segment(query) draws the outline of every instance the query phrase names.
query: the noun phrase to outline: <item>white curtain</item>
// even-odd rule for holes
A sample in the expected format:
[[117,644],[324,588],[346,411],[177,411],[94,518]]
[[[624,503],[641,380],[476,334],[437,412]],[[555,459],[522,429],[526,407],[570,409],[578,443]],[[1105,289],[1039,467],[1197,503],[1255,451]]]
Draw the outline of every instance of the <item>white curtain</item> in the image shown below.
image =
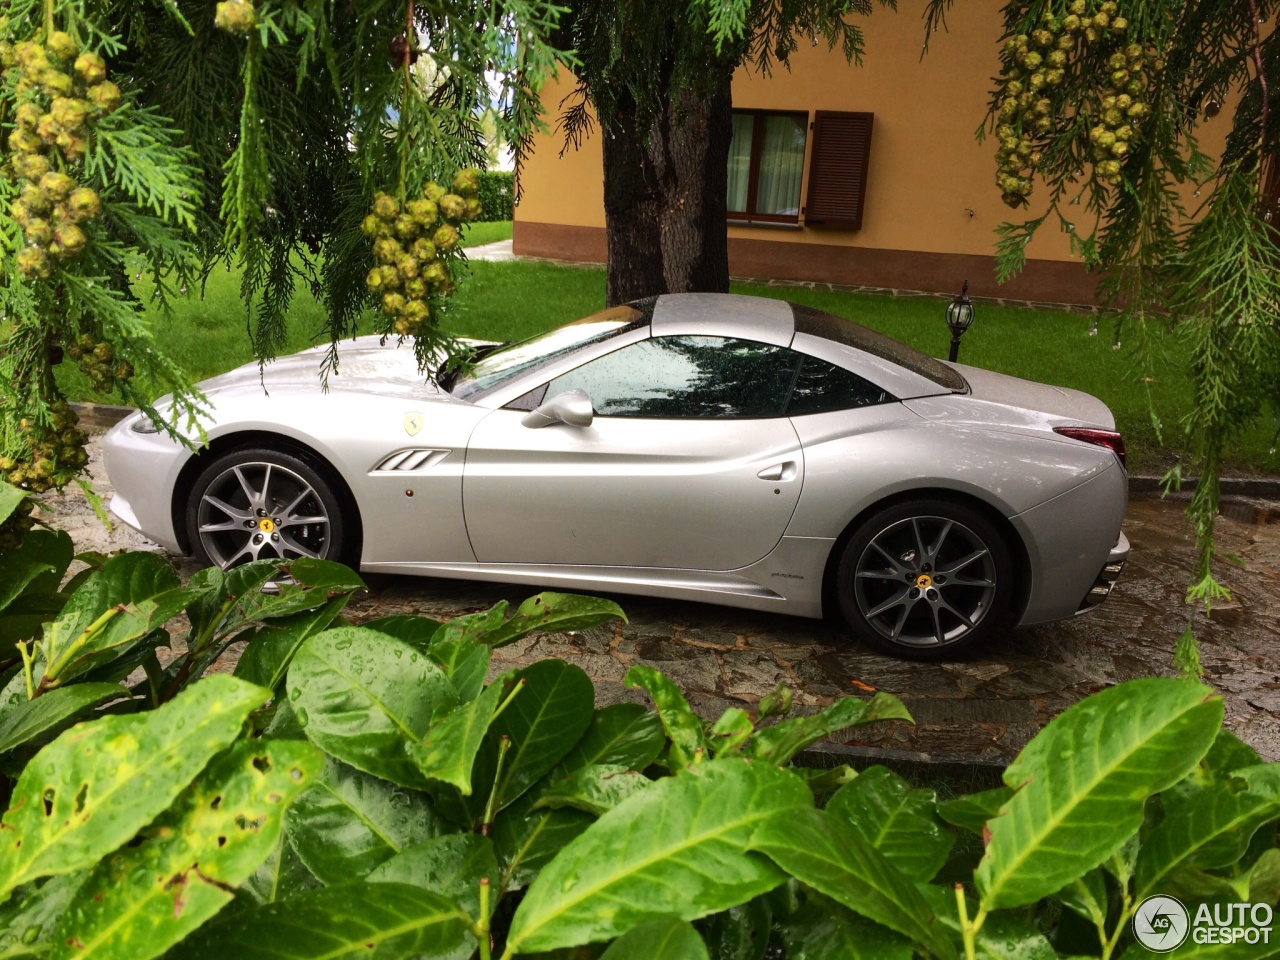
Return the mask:
[[[807,121],[807,117],[767,115],[763,119],[764,124],[755,213],[798,216]],[[730,197],[733,197],[733,159],[730,160]],[[735,145],[737,141],[737,120],[735,116]]]
[[750,159],[753,136],[753,128],[754,118],[753,114],[735,113],[733,117],[732,137],[729,154],[728,173],[727,210],[731,212],[746,212],[748,196]]

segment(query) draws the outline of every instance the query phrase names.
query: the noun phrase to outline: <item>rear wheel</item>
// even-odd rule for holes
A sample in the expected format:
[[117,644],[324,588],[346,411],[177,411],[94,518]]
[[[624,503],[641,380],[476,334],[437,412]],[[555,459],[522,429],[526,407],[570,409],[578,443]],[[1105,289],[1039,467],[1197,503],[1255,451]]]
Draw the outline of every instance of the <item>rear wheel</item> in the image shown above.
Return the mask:
[[846,622],[862,641],[897,656],[921,660],[945,660],[983,641],[996,628],[998,615],[1008,607],[1012,586],[1012,568],[1008,548],[998,531],[978,512],[966,506],[941,500],[922,500],[899,503],[883,509],[865,521],[845,547],[837,572],[838,599]]
[[199,560],[227,569],[252,560],[309,557],[341,561],[347,546],[348,525],[344,522],[342,501],[331,483],[311,465],[292,454],[261,448],[244,448],[221,455],[209,463],[195,479],[186,507],[186,523],[189,540]]

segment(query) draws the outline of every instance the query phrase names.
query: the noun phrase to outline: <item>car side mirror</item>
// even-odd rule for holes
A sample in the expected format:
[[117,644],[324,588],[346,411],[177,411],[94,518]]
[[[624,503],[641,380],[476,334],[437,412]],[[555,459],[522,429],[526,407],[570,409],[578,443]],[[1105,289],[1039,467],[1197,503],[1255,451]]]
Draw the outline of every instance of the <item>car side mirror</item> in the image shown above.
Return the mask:
[[561,423],[572,426],[583,427],[590,426],[593,421],[594,413],[592,402],[588,394],[583,390],[575,388],[558,394],[547,400],[523,417],[521,422],[524,427],[539,428]]

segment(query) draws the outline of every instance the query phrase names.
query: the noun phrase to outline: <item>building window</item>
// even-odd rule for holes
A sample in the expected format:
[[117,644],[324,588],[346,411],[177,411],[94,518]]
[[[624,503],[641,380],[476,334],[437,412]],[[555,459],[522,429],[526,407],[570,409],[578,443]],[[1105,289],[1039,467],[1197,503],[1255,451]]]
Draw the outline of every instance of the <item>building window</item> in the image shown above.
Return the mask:
[[727,208],[730,219],[745,219],[797,224],[799,216],[808,113],[745,110],[733,112],[733,131],[728,164]]

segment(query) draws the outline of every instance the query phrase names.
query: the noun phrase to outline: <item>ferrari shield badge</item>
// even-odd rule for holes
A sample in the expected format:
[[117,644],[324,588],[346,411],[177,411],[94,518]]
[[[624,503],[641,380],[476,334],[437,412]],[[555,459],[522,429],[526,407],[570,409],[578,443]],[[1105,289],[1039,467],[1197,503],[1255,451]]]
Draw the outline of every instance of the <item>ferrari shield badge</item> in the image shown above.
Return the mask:
[[412,437],[417,435],[422,427],[424,419],[421,413],[415,411],[413,412],[407,412],[404,416],[404,427],[408,435]]

